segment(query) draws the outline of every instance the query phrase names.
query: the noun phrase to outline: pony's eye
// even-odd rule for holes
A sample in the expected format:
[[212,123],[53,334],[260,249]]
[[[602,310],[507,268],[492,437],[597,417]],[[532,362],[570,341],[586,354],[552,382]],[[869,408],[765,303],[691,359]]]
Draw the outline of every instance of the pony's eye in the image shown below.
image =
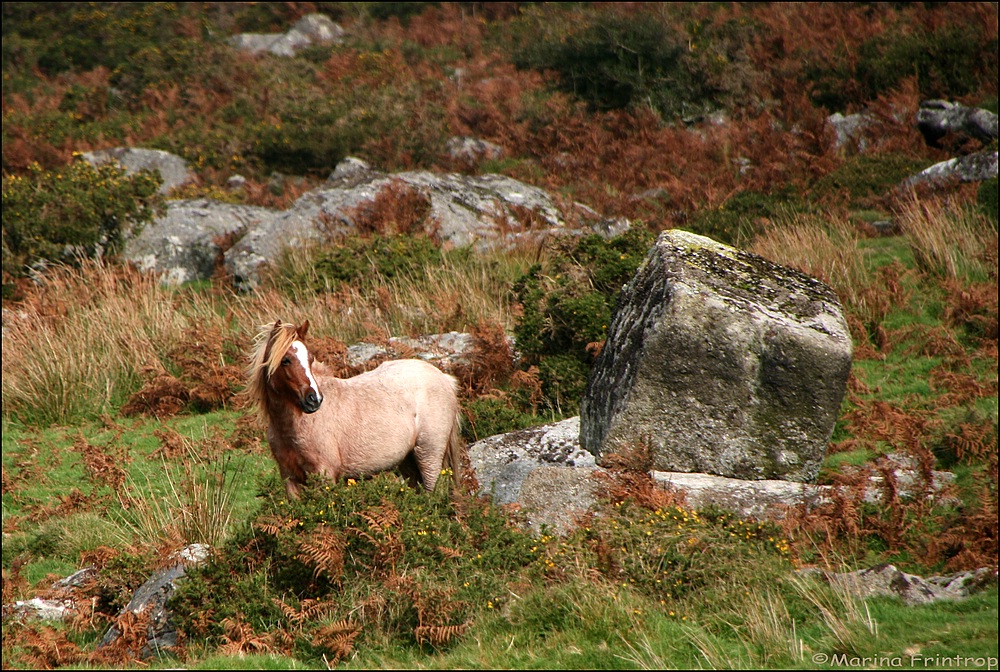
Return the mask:
[[281,365],[284,366],[289,366],[291,362],[290,358],[286,357],[284,357],[281,361]]

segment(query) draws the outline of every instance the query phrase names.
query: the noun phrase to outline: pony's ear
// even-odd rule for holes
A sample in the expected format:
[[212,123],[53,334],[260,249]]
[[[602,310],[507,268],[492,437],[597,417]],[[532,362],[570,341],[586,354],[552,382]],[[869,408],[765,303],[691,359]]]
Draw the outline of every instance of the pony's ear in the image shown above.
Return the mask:
[[309,328],[310,324],[307,318],[297,329],[297,335],[300,340],[304,340]]

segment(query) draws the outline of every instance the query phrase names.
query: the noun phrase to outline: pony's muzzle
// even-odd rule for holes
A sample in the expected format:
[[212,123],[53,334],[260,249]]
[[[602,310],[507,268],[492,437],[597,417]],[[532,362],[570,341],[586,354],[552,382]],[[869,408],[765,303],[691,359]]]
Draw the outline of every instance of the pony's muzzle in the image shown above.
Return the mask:
[[314,413],[320,408],[322,401],[322,397],[318,395],[315,391],[310,389],[305,395],[302,401],[301,406],[303,411],[308,414]]

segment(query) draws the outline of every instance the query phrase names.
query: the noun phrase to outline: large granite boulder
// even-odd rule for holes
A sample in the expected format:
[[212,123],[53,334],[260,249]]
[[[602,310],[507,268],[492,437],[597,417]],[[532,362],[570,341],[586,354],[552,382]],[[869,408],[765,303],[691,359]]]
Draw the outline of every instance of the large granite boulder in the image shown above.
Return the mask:
[[590,376],[581,408],[581,445],[599,457],[624,447],[646,445],[651,450],[654,470],[705,473],[740,479],[778,479],[809,482],[818,474],[846,387],[852,356],[851,338],[835,292],[820,281],[757,256],[684,231],[674,230],[662,233],[634,277],[622,290],[612,319],[607,340]]

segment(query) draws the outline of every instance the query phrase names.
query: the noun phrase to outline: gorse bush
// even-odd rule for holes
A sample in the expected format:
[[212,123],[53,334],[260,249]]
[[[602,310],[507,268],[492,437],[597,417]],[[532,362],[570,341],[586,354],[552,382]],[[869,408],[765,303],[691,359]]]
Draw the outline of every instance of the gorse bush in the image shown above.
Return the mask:
[[608,239],[595,235],[588,236],[565,248],[545,266],[536,265],[515,283],[513,288],[522,309],[515,328],[515,339],[526,366],[538,366],[546,402],[559,415],[573,415],[577,410],[597,348],[605,338],[616,298],[621,288],[634,274],[653,241],[653,234],[647,230],[636,228],[623,235]]
[[[219,644],[232,639],[233,624],[240,623],[244,639],[261,638],[272,649],[285,650],[289,645],[305,657],[343,657],[355,642],[397,641],[405,645],[443,645],[460,637],[475,616],[497,607],[510,597],[506,585],[538,559],[533,538],[498,509],[476,499],[449,496],[445,485],[430,493],[410,488],[394,475],[384,474],[366,480],[335,483],[317,477],[303,491],[300,500],[289,501],[276,481],[266,488],[261,509],[243,531],[202,567],[192,570],[171,603],[187,636]],[[336,624],[350,637],[339,650],[320,634]],[[272,638],[277,623],[289,632],[285,643]]]
[[[581,14],[563,15],[560,11],[528,14],[520,20],[525,30],[524,42],[514,54],[514,61],[518,66],[558,72],[560,88],[576,95],[597,109],[620,109],[643,103],[670,116],[699,101],[702,96],[692,72],[687,68],[683,58],[685,39],[653,12],[639,12],[626,16],[613,8],[592,11]],[[538,21],[546,26],[530,25],[528,21]]]
[[878,203],[891,190],[896,187],[906,178],[927,167],[929,162],[900,154],[883,153],[875,155],[862,154],[849,159],[836,169],[815,182],[812,188],[812,195],[815,200],[834,200],[842,203],[845,199],[849,205],[855,207],[869,207]]
[[[52,75],[69,70],[88,70],[100,66],[113,70],[128,61],[138,52],[178,29],[179,11],[174,3],[119,4],[115,3],[63,4],[46,7],[29,3],[4,6],[3,55],[5,71],[9,65],[29,70],[36,67]],[[8,36],[16,25],[17,41],[9,45]],[[52,38],[54,29],[59,39]]]
[[29,265],[42,261],[71,263],[81,258],[116,254],[124,242],[125,236],[136,231],[155,215],[160,176],[147,171],[128,177],[123,169],[109,163],[95,167],[79,159],[61,171],[44,171],[35,164],[27,176],[13,175],[3,178],[3,272],[5,278],[25,276]]
[[814,85],[813,99],[818,104],[833,110],[843,109],[875,98],[882,92],[896,88],[904,78],[915,77],[920,96],[924,99],[962,97],[978,90],[986,73],[997,73],[997,44],[995,30],[991,41],[988,31],[973,23],[965,25],[941,25],[935,28],[920,27],[910,32],[890,32],[870,38],[859,46],[856,55],[841,54],[831,61],[806,71]]
[[[635,592],[654,603],[679,611],[713,599],[738,599],[769,584],[788,567],[788,546],[774,525],[744,522],[719,511],[702,516],[676,504],[667,505],[670,495],[662,491],[643,501],[627,498],[613,502],[568,538],[527,532],[499,508],[481,500],[449,495],[443,487],[432,493],[411,489],[394,475],[383,474],[367,480],[333,483],[317,477],[303,491],[301,500],[289,501],[274,479],[264,488],[262,506],[243,530],[201,566],[188,569],[188,579],[178,587],[170,605],[189,641],[202,641],[225,652],[247,651],[292,653],[306,660],[339,660],[359,649],[444,648],[454,645],[482,618],[502,618],[520,626],[554,630],[567,626],[561,619],[574,618],[573,600],[553,601],[551,595],[593,591],[594,595]],[[542,578],[545,588],[532,587]]]

